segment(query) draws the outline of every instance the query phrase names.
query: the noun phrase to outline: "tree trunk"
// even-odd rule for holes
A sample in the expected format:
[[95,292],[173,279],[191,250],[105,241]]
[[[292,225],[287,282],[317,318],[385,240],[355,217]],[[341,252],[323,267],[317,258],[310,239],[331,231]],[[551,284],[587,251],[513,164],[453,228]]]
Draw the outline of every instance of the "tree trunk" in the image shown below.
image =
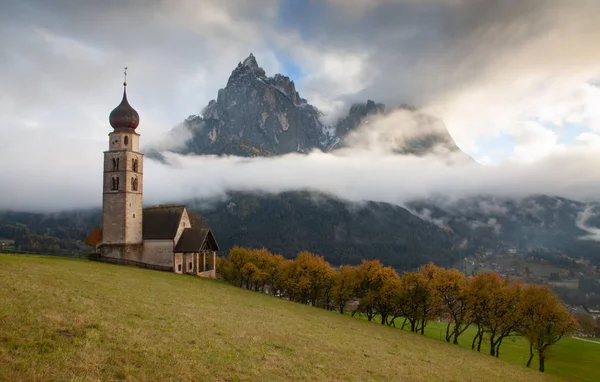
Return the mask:
[[494,336],[491,336],[490,341],[490,354],[491,356],[495,356],[495,345]]
[[408,319],[406,317],[403,322],[402,327],[401,329],[404,330],[406,324]]
[[545,356],[543,352],[542,352],[538,354],[539,360],[539,370],[540,372],[544,372],[545,370]]
[[480,335],[478,343],[477,350],[479,352],[481,351],[481,347],[483,339],[483,330]]
[[496,358],[499,358],[499,350],[502,343],[503,338],[502,337],[498,340],[496,348]]
[[476,342],[480,335],[480,332],[479,329],[473,339],[472,344],[472,350],[476,349],[475,348],[475,346]]
[[530,349],[529,347],[530,354],[529,358],[526,364],[526,367],[530,367],[532,361],[534,356],[533,349],[533,345],[530,341]]
[[451,338],[450,329],[451,324],[452,323],[448,322],[446,330],[446,333],[445,338],[447,342],[450,342]]

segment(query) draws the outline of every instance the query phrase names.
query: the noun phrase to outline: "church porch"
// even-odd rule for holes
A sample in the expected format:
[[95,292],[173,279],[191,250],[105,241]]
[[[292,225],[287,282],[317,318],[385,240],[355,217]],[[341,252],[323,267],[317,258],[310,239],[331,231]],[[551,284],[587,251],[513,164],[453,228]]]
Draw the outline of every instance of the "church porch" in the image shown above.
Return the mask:
[[218,247],[210,229],[206,228],[197,229],[195,228],[186,228],[183,232],[175,248],[174,259],[174,272],[184,274],[197,275],[195,276],[210,278],[216,278],[216,253]]

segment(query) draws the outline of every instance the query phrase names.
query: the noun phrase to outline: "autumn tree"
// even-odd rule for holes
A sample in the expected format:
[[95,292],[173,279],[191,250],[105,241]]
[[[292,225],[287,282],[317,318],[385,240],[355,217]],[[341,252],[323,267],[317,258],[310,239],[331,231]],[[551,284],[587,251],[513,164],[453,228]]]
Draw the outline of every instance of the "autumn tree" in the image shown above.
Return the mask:
[[332,293],[334,304],[340,314],[344,314],[344,310],[348,302],[354,297],[354,293],[357,286],[358,279],[357,278],[357,267],[346,265],[341,267],[339,271],[334,274],[334,281]]
[[242,274],[242,269],[248,261],[249,255],[249,250],[241,247],[235,246],[229,252],[226,259],[224,259],[221,267],[222,273],[221,273],[224,278],[231,283],[243,288],[244,278]]
[[381,316],[381,323],[385,324],[390,309],[386,309],[378,312],[385,303],[380,295],[381,288],[390,280],[399,278],[398,274],[390,267],[384,267],[379,260],[363,260],[357,271],[357,281],[355,293],[359,301],[359,306],[353,314],[358,310],[362,311],[367,315],[367,319],[370,321],[379,313]]
[[293,261],[285,264],[285,268],[281,272],[283,277],[282,284],[291,300],[315,306],[321,306],[326,307],[330,304],[332,295],[331,292],[334,280],[333,270],[323,257],[305,251],[298,254],[297,258]]
[[515,334],[520,322],[520,318],[518,310],[522,288],[521,284],[504,281],[502,285],[490,299],[484,322],[485,330],[489,334],[490,348],[490,355],[499,357],[499,353],[502,342],[505,338]]
[[98,226],[94,228],[93,228],[87,236],[84,241],[85,246],[86,245],[94,248],[102,242],[102,229]]
[[480,352],[486,327],[489,327],[488,313],[492,308],[496,296],[500,294],[505,283],[497,273],[491,272],[481,273],[470,279],[467,285],[466,292],[468,297],[472,315],[471,319],[477,330],[472,342],[472,350],[477,346],[477,351]]
[[520,334],[524,336],[530,342],[530,356],[526,364],[527,368],[530,366],[535,354],[537,354],[539,362],[539,372],[545,372],[545,362],[548,357],[551,347],[562,338],[577,327],[577,321],[560,302],[555,294],[551,292],[547,286],[539,285],[528,285],[523,288],[522,295],[518,308],[518,313],[520,321]]
[[430,285],[430,281],[425,274],[418,272],[409,272],[404,274],[400,280],[400,286],[399,297],[402,314],[409,323],[411,332],[419,332],[424,335],[424,329],[428,321],[435,317],[436,311],[432,297],[432,291]]
[[253,289],[253,279],[256,274],[260,272],[258,268],[254,263],[250,262],[246,262],[240,270],[240,275],[242,282],[243,286],[244,284],[246,289]]
[[472,321],[472,310],[469,297],[467,291],[467,279],[465,275],[456,269],[446,269],[437,267],[438,269],[431,269],[432,273],[431,285],[433,292],[433,296],[434,304],[438,305],[440,316],[447,321],[445,338],[447,342],[453,341],[454,344],[458,344],[458,337],[468,328]]
[[284,259],[282,255],[276,255],[271,253],[265,249],[257,250],[258,254],[258,267],[260,270],[256,281],[259,285],[259,289],[263,292],[267,292],[266,287],[269,293],[273,294],[277,291],[279,282],[281,275],[281,264],[283,263]]
[[402,315],[401,304],[403,303],[402,298],[402,291],[401,282],[398,277],[386,277],[383,281],[378,293],[378,297],[375,301],[376,310],[381,315],[381,324],[386,324],[395,327],[395,320]]

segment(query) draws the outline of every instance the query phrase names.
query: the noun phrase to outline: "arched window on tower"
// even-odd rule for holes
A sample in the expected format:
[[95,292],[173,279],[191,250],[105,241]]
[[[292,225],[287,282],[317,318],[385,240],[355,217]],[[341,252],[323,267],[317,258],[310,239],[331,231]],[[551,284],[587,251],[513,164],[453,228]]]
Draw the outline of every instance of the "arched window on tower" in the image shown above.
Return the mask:
[[117,159],[113,157],[112,159],[113,169],[114,171],[118,170],[117,161]]
[[130,137],[126,136],[124,138],[124,144],[127,145],[129,144],[129,138]]
[[115,191],[119,189],[119,177],[115,176],[113,176],[112,179],[112,186],[111,190]]
[[138,189],[138,181],[137,177],[132,177],[131,180],[131,185],[132,191],[137,191]]
[[138,160],[137,158],[133,158],[132,161],[132,169],[134,172],[138,172]]

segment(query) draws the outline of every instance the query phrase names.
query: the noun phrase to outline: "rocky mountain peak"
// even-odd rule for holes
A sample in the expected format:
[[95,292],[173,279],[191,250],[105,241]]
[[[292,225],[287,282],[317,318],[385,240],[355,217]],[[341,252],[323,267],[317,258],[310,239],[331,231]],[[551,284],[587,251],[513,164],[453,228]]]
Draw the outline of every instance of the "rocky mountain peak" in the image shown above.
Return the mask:
[[255,57],[253,54],[254,53],[250,53],[248,57],[244,60],[242,65],[249,67],[253,69],[258,69],[261,67],[259,67]]
[[[322,113],[300,96],[293,80],[281,73],[269,78],[254,56],[251,52],[244,60],[239,62],[232,72],[225,87],[219,90],[216,99],[209,102],[200,115],[192,115],[181,124],[191,138],[177,152],[188,154],[204,154],[254,156],[264,156],[277,155],[295,152],[305,152],[315,149],[330,151],[343,147],[347,136],[361,126],[371,122],[372,116],[385,115],[392,112],[398,108],[389,109],[383,104],[370,100],[352,105],[347,115],[341,118],[335,125],[327,126],[320,119]],[[451,151],[458,150],[444,126],[443,132],[428,135],[422,139],[404,140],[402,147],[395,151],[399,153],[419,154],[432,152],[432,149],[441,144]],[[412,107],[400,106],[399,108],[415,113],[415,118],[421,118],[420,113]],[[171,134],[180,134],[181,129],[174,129]],[[402,135],[403,126],[398,125],[398,133]]]
[[266,74],[263,68],[260,67],[256,59],[252,53],[242,62],[239,62],[236,68],[232,72],[228,80],[227,87],[234,85],[240,81],[256,79],[266,79]]
[[247,58],[240,62],[232,72],[225,87],[219,90],[217,100],[211,100],[203,110],[201,116],[189,118],[183,123],[191,133],[192,138],[180,152],[184,153],[253,156],[264,156],[306,151],[320,146],[324,135],[319,111],[302,98],[297,91],[294,82],[288,77],[279,73],[269,78],[252,53]]

